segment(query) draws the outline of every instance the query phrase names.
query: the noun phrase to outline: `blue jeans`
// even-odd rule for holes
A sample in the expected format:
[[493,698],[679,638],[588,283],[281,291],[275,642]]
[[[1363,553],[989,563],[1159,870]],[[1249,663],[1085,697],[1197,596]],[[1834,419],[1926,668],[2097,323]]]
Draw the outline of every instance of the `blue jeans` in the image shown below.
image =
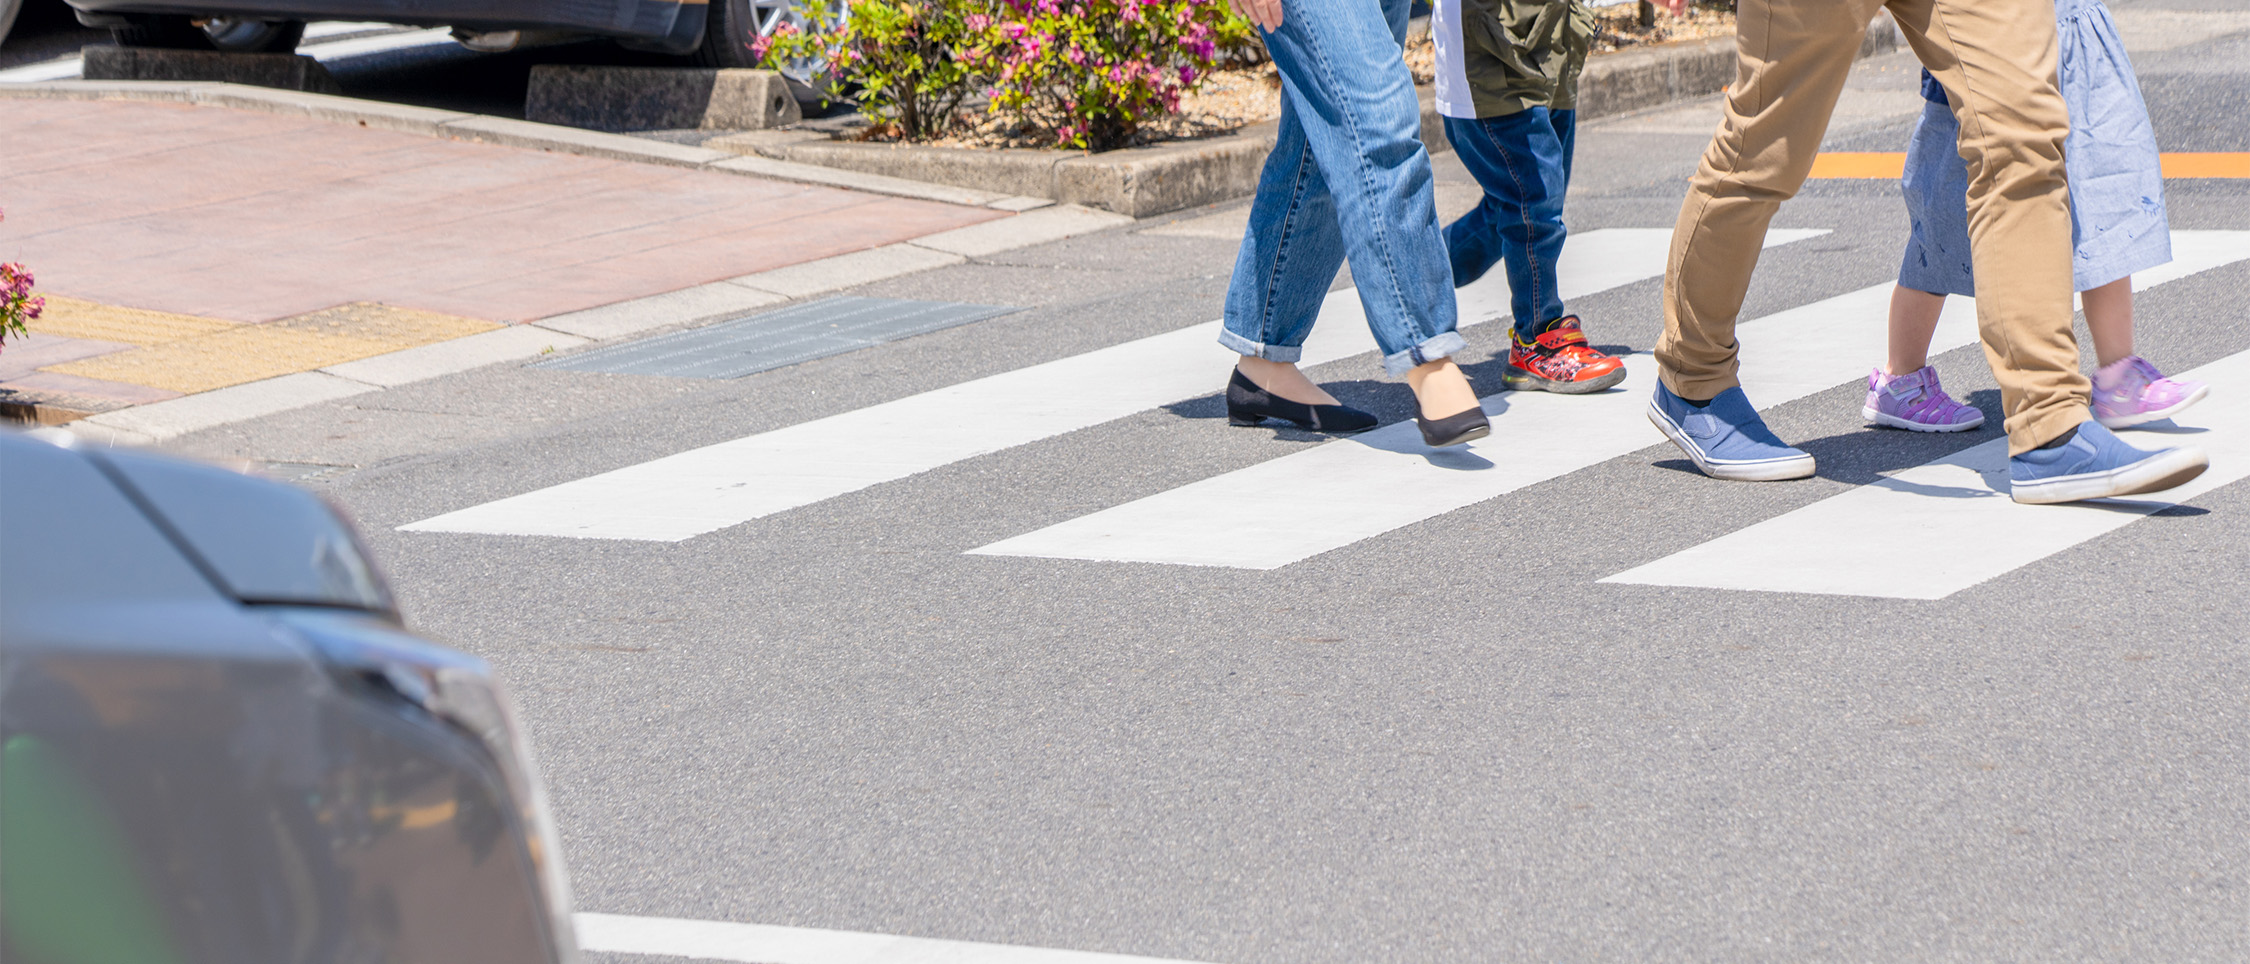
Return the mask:
[[1369,325],[1392,375],[1466,348],[1456,330],[1456,306],[1435,207],[1430,161],[1419,136],[1419,105],[1401,51],[1411,0],[1284,0],[1284,24],[1264,37],[1284,84],[1277,143],[1264,166],[1226,302],[1221,344],[1241,354],[1282,362],[1297,362],[1330,285],[1347,254]]
[[1538,326],[1567,314],[1558,290],[1556,267],[1567,234],[1562,215],[1574,150],[1575,111],[1536,106],[1505,116],[1473,120],[1445,117],[1445,131],[1459,158],[1483,189],[1484,197],[1477,207],[1444,230],[1455,285],[1465,285],[1479,278],[1497,262],[1506,261],[1516,333],[1526,342],[1537,334]]

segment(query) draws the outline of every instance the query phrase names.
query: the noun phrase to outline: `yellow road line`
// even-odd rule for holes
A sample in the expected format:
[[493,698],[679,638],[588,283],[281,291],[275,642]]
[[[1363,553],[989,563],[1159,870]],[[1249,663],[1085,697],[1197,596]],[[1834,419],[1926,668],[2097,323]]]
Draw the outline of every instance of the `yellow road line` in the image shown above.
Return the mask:
[[[1896,179],[1903,175],[1905,154],[1893,152],[1827,152],[1817,157],[1809,177],[1817,179]],[[2162,154],[2160,160],[2163,177],[2176,179],[2250,179],[2250,152],[2186,152]]]
[[2250,179],[2250,152],[2224,153],[2169,153],[2161,156],[2163,175],[2168,178],[2209,178]]

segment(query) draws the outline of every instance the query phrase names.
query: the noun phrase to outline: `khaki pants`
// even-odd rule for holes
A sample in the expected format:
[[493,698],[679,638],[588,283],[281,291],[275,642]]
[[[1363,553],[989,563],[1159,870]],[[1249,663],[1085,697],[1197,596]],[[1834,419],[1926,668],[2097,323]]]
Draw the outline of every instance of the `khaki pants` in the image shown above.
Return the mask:
[[1769,220],[1804,181],[1870,21],[1879,6],[1891,10],[1916,54],[1947,90],[1961,126],[1959,148],[1969,167],[1968,214],[1981,340],[2002,392],[2011,455],[2028,451],[2087,420],[2089,392],[2072,329],[2072,239],[2062,152],[2069,119],[2056,84],[2056,36],[2052,0],[1740,0],[1738,16],[1739,73],[1725,104],[1725,119],[1702,159],[1674,230],[1664,289],[1666,330],[1656,349],[1662,382],[1681,397],[1702,401],[1738,384],[1734,329]]

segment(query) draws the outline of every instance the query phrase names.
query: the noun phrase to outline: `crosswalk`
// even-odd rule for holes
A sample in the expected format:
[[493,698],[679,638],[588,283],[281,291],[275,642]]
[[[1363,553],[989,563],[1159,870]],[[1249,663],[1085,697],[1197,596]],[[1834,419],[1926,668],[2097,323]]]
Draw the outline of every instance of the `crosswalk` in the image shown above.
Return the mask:
[[[1216,346],[1218,320],[636,465],[413,523],[405,530],[663,541],[679,541],[986,454],[1039,441],[1203,395],[1224,384],[1232,356]],[[1573,239],[1557,269],[1561,291],[1569,299],[1662,275],[1669,229],[1615,229],[1588,232]],[[1355,291],[1331,292],[1301,359],[1308,366],[1375,351]],[[1504,315],[1510,298],[1503,272],[1495,272],[1458,292],[1463,328]],[[1804,229],[1770,232],[1768,247],[1827,233]]]
[[2191,443],[2207,451],[2213,467],[2188,485],[2153,496],[2061,507],[2018,505],[2008,498],[2007,439],[1996,439],[1601,580],[1618,583],[1937,600],[2020,568],[2250,475],[2250,395],[2232,387],[2250,383],[2250,352],[2242,352],[2178,376],[2226,386],[2192,411],[2193,430],[2179,434],[2126,433],[2128,440],[2142,448]]
[[[985,454],[1035,442],[1213,391],[1230,358],[1211,344],[1218,323],[1209,323],[655,460],[410,523],[402,530],[676,542]],[[1658,444],[1643,415],[1654,363],[1638,354],[1626,388],[1593,397],[1504,392],[1483,400],[1494,434],[1466,447],[1431,451],[1408,422],[1337,440],[968,550],[979,555],[1273,570]],[[2208,431],[2191,437],[2213,456],[2213,469],[2198,485],[2148,501],[2059,509],[2016,506],[2005,498],[2004,441],[1979,446],[1610,577],[1609,582],[1938,599],[2250,474],[2250,408],[2227,400],[2250,374],[2250,361],[2238,356],[2212,363],[2202,377],[2221,387],[2189,420]],[[1743,323],[1741,377],[1752,400],[1770,408],[1863,378],[1869,362],[1883,357],[1887,282]],[[1661,275],[1668,229],[1613,229],[1574,236],[1561,269],[1565,297],[1575,297]],[[2175,231],[2175,262],[2135,278],[2140,291],[2250,259],[2250,231]],[[1305,354],[1308,365],[1374,351],[1352,291],[1332,293]],[[1861,578],[1868,552],[1923,553],[1954,546],[1950,564],[1884,579]],[[1977,342],[1974,300],[1952,299],[1939,324],[1932,355]],[[1504,279],[1489,278],[1460,292],[1464,326],[1502,316],[1508,299]],[[1775,232],[1767,244],[1788,244],[1823,231]]]
[[[1591,398],[1508,392],[1484,400],[1494,425],[1491,437],[1451,451],[1432,451],[1421,444],[1415,425],[1401,422],[973,550],[983,554],[1272,569],[1650,446],[1645,390],[1620,390]],[[1752,400],[1770,408],[1864,376],[1870,360],[1884,358],[1886,312],[1892,284],[1884,283],[1744,323],[1739,327],[1741,377]],[[2250,255],[2250,250],[2185,234],[2173,263],[2136,281],[2144,288]],[[1950,299],[1930,348],[1933,355],[1977,342],[1974,299]],[[1643,354],[1627,360],[1632,385],[1651,385],[1652,360]]]

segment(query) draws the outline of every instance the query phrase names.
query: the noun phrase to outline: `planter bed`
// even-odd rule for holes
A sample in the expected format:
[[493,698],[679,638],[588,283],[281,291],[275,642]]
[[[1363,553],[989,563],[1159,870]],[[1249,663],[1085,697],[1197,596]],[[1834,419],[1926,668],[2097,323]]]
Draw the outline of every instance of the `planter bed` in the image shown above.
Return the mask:
[[[706,140],[708,148],[799,163],[1083,205],[1142,218],[1252,194],[1276,127],[1269,121],[1220,135],[1096,153],[1032,149],[984,149],[836,140],[821,132],[801,130],[755,131]],[[1580,119],[1627,113],[1718,92],[1734,79],[1736,64],[1733,36],[1595,54],[1579,82]],[[1448,150],[1429,88],[1422,88],[1422,137],[1434,153]],[[1871,28],[1858,56],[1864,57],[1894,49],[1897,35],[1885,16]]]

